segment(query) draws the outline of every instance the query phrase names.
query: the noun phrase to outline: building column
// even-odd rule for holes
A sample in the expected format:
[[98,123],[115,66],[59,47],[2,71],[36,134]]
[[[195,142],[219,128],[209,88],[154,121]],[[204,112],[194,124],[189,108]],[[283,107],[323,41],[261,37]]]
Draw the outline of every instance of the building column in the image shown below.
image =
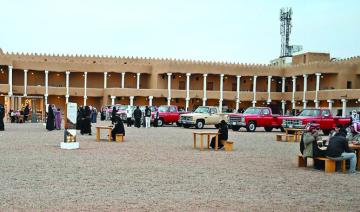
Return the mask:
[[149,106],[152,106],[153,104],[152,100],[153,102],[153,96],[150,96],[148,97],[149,101]]
[[120,73],[122,74],[121,83],[121,88],[125,88],[125,72]]
[[48,95],[48,75],[49,71],[45,70],[45,94]]
[[282,102],[281,106],[282,110],[282,114],[285,115],[285,110],[286,100],[281,100],[281,104]]
[[296,78],[298,77],[294,76],[292,78],[292,109],[294,110],[296,106],[295,96],[296,88]]
[[320,84],[320,79],[321,73],[317,73],[315,74],[316,76],[316,87],[315,94],[315,98],[314,103],[315,101],[315,107],[318,108],[319,106],[318,95]]
[[254,76],[253,79],[253,97],[252,106],[255,107],[256,105],[256,101],[257,103],[256,98],[256,84],[257,76]]
[[87,104],[87,96],[84,96],[84,106],[88,105]]
[[[281,84],[282,86],[281,91],[284,95],[285,91],[285,89],[286,77],[282,77],[282,81]],[[285,114],[285,110],[286,100],[282,99],[284,100],[281,100],[282,106],[281,105],[282,111],[283,116]]]
[[27,76],[28,70],[25,69],[24,72],[24,92],[23,96],[26,97],[27,95]]
[[142,73],[137,73],[137,88],[139,91],[140,87],[140,74]]
[[104,89],[108,88],[107,87],[107,72],[104,72]]
[[219,106],[219,111],[221,114],[222,110],[223,96],[223,86],[224,74],[220,74],[220,91]]
[[169,107],[171,103],[171,79],[172,73],[167,73],[168,79],[168,92],[167,103]]
[[346,111],[347,103],[347,99],[341,99],[342,105],[342,116],[343,118],[346,117]]
[[111,99],[111,104],[112,106],[116,104],[115,103],[116,96],[112,96],[110,97]]
[[185,110],[188,111],[190,98],[189,90],[190,88],[190,79],[191,73],[187,73],[186,76],[186,100],[185,98],[186,102],[186,105]]
[[206,106],[207,98],[207,78],[208,74],[203,74],[203,106]]
[[303,94],[303,102],[302,100],[303,104],[303,109],[306,109],[307,105],[306,95],[307,89],[307,78],[308,78],[307,74],[304,74],[303,76],[304,82],[303,87],[304,85]]
[[236,76],[237,80],[236,95],[236,111],[238,111],[240,104],[240,90],[241,76],[238,75]]
[[130,97],[130,106],[133,106],[134,98],[134,96],[130,96],[129,99]]
[[13,85],[12,80],[13,66],[8,66],[8,78],[9,90],[8,95],[11,97],[13,94]]
[[271,102],[271,84],[272,76],[268,76],[268,80],[267,89],[268,96],[267,103],[270,104]]
[[333,105],[334,101],[332,100],[327,100],[328,104],[328,108],[331,112]]
[[45,108],[47,107],[48,103],[48,75],[49,71],[45,70],[45,93],[44,97],[45,101],[44,104],[45,102]]
[[84,72],[84,106],[88,105],[86,104],[87,102],[87,72]]
[[65,95],[66,99],[66,103],[70,102],[69,101],[69,79],[70,71],[66,71],[66,97]]

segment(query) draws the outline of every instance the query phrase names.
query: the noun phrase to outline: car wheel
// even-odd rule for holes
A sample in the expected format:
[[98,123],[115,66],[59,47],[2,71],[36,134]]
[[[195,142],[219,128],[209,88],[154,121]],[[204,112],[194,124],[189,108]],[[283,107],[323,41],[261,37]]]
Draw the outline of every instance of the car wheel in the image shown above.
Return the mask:
[[183,126],[182,125],[180,122],[176,122],[176,126],[179,127]]
[[247,126],[246,128],[248,132],[254,132],[256,130],[256,126],[255,122],[251,121],[250,121]]
[[239,131],[240,127],[240,126],[233,125],[232,127],[231,127],[233,131]]
[[196,122],[195,128],[196,127],[198,129],[202,129],[204,126],[204,121],[200,120],[199,120],[197,121]]
[[271,127],[264,127],[264,128],[266,132],[270,132],[274,129]]
[[158,126],[160,127],[164,126],[162,125],[164,124],[162,119],[158,119]]

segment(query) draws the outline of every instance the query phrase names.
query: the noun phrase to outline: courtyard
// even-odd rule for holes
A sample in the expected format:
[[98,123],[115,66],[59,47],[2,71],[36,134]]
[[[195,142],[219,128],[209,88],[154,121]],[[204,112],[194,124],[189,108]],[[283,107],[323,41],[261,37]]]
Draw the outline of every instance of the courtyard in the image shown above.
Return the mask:
[[[0,211],[18,210],[23,211],[85,211],[90,210],[113,211],[117,210],[140,211],[259,211],[269,210],[286,211],[306,211],[323,210],[357,211],[360,206],[360,178],[358,174],[349,175],[340,173],[329,174],[309,168],[297,168],[298,143],[275,142],[275,132],[267,133],[259,129],[254,133],[229,131],[229,140],[234,141],[234,152],[217,151],[201,151],[193,149],[192,132],[196,129],[188,129],[173,127],[152,128],[148,129],[126,128],[125,143],[95,142],[95,128],[91,137],[78,135],[77,139],[80,144],[80,150],[60,150],[59,145],[63,138],[63,130],[47,132],[42,124],[6,124],[6,131],[0,133]],[[97,125],[110,125],[104,122]],[[107,136],[103,131],[102,138]],[[216,129],[205,129],[211,131]]]

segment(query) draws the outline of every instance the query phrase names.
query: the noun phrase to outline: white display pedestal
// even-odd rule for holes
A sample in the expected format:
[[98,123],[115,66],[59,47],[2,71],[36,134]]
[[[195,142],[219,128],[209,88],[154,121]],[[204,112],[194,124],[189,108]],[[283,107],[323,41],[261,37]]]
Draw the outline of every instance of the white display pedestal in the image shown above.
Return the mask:
[[79,143],[77,142],[71,142],[69,143],[61,142],[61,146],[60,144],[61,149],[71,149],[69,150],[74,149],[78,149],[79,147]]

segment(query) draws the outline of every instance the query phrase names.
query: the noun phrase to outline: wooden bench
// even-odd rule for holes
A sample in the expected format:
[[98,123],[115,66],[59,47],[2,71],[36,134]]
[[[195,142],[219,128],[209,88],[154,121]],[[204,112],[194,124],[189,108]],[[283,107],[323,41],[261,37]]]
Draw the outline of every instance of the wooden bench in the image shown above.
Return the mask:
[[122,134],[116,134],[116,142],[123,142],[124,140],[124,135]]
[[232,151],[233,149],[233,143],[235,142],[227,140],[225,141],[226,140],[221,140],[221,142],[224,146],[225,151]]
[[287,134],[276,134],[276,141],[295,141],[295,135],[291,134],[285,135]]
[[[323,157],[316,157],[318,158],[313,158],[314,161],[317,160],[325,161],[325,172],[330,173],[335,172],[336,168],[336,160],[333,160],[329,158]],[[304,158],[300,153],[298,156],[298,167],[307,167],[307,158]],[[338,160],[341,161],[341,168],[343,173],[347,172],[346,171],[346,160]]]

